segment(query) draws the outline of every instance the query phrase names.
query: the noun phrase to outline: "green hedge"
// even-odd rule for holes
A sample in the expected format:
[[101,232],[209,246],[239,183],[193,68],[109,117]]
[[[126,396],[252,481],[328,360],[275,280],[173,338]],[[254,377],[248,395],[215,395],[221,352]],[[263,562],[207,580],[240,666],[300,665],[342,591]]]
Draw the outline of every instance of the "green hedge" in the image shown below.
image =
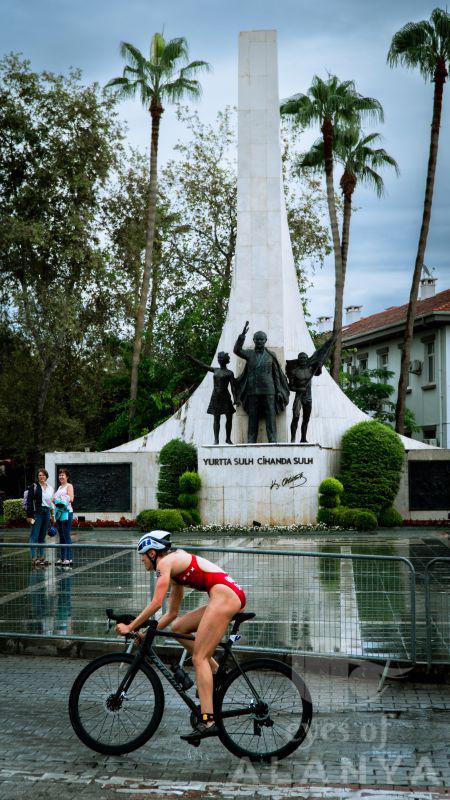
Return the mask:
[[377,527],[377,519],[374,513],[366,509],[349,508],[342,506],[335,508],[329,508],[325,507],[319,508],[316,520],[329,526],[338,526],[345,529],[353,528],[359,530],[375,530]]
[[136,521],[141,531],[147,531],[153,529],[157,529],[166,530],[172,532],[178,531],[183,529],[187,526],[179,509],[157,509],[155,510],[144,510],[138,514]]
[[179,481],[179,488],[182,493],[195,493],[199,491],[201,487],[201,480],[200,475],[196,472],[190,471],[192,472],[186,471],[180,476]]
[[201,518],[199,513],[197,509],[190,509],[190,513],[193,523],[193,525],[201,525]]
[[323,508],[337,508],[340,504],[340,499],[339,495],[323,494],[319,494],[319,506]]
[[393,429],[375,420],[359,422],[345,433],[342,440],[341,478],[344,486],[343,505],[353,508],[368,509],[376,513],[391,506],[398,492],[404,458],[404,449],[400,439]]
[[377,519],[375,514],[371,510],[360,508],[350,508],[342,506],[339,508],[334,510],[334,519],[336,520],[334,524],[336,524],[343,528],[354,528],[358,530],[375,530],[377,527]]
[[199,499],[196,494],[182,493],[178,497],[178,504],[181,509],[187,509],[189,510],[197,508],[199,503]]
[[26,513],[22,506],[22,499],[12,499],[3,501],[4,517],[5,524],[17,522],[22,521],[26,522]]
[[194,524],[192,516],[191,511],[187,509],[180,509],[180,513],[186,526],[190,526]]
[[323,495],[333,496],[336,495],[340,495],[344,492],[344,487],[341,482],[337,479],[332,477],[328,477],[322,481],[319,487],[319,492]]
[[326,525],[333,526],[341,524],[337,520],[336,508],[319,508],[317,516],[317,522],[322,523]]
[[159,456],[160,471],[157,488],[157,498],[159,509],[172,509],[177,506],[178,502],[179,488],[179,479],[181,475],[187,471],[191,472],[197,469],[197,452],[195,446],[187,443],[179,439],[173,439],[166,444],[161,450]]
[[[199,503],[198,492],[201,487],[201,479],[199,473],[192,471],[186,471],[180,476],[179,481],[180,494],[178,496],[178,504],[181,509],[186,509],[191,512],[196,511]],[[193,524],[201,524],[200,516],[197,510],[198,521]]]
[[378,515],[378,523],[380,527],[397,527],[403,525],[403,519],[401,515],[394,507],[390,507],[381,510]]

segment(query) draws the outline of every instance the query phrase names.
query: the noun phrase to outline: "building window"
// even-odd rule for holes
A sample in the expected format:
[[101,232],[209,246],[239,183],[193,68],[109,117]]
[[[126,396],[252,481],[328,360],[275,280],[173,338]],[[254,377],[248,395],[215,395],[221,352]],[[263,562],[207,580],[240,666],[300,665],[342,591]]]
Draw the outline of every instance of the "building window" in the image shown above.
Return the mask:
[[436,426],[432,426],[428,427],[423,427],[423,439],[424,443],[429,443],[435,445],[439,445],[437,437],[437,430]]
[[367,356],[363,356],[365,357],[360,357],[358,360],[358,364],[359,372],[361,373],[367,371],[368,367],[368,360]]
[[432,341],[425,344],[425,356],[426,376],[429,383],[435,383],[435,343],[436,342]]
[[342,365],[342,369],[345,374],[352,374],[353,370],[352,369],[353,361],[352,357],[346,357],[341,360]]
[[377,352],[377,363],[378,369],[388,369],[389,357],[388,350],[381,352]]

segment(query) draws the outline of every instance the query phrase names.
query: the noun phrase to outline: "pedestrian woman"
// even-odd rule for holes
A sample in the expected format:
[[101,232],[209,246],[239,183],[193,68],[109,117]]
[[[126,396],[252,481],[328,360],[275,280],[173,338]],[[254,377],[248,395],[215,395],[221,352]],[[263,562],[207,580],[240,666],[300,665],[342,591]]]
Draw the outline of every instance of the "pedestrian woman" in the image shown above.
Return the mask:
[[53,497],[55,503],[58,499],[65,498],[68,500],[67,507],[68,515],[64,514],[62,519],[57,520],[57,526],[60,538],[61,550],[60,558],[56,562],[56,566],[72,567],[73,563],[71,543],[72,545],[71,534],[73,515],[74,487],[70,482],[70,472],[65,468],[60,468],[58,475],[60,485]]
[[[37,482],[33,483],[28,487],[27,504],[27,520],[31,526],[29,541],[31,545],[42,545],[45,540],[50,521],[53,516],[52,510],[53,506],[52,500],[54,492],[53,487],[47,483],[48,477],[48,473],[46,469],[40,468],[37,474]],[[32,567],[48,566],[48,562],[45,558],[44,548],[32,546],[31,551]]]

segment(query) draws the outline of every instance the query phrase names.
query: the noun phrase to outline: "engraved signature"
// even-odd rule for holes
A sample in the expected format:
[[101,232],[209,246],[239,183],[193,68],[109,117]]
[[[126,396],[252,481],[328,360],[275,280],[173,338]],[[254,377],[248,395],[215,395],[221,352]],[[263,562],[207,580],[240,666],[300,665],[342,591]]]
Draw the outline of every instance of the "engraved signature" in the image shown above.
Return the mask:
[[287,486],[292,489],[298,487],[302,486],[307,483],[307,478],[302,472],[297,474],[286,477],[282,479],[281,483],[275,480],[272,481],[270,488],[271,490],[274,489],[278,490],[281,487]]

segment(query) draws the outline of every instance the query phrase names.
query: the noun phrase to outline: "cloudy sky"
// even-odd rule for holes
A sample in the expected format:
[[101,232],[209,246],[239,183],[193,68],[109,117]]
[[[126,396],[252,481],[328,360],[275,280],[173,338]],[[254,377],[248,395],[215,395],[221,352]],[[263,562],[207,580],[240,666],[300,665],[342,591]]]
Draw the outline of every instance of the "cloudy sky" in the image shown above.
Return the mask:
[[[392,35],[408,21],[428,18],[436,3],[402,0],[277,0],[0,0],[0,52],[20,51],[31,60],[33,68],[65,72],[70,66],[81,67],[86,82],[97,80],[101,85],[122,72],[119,41],[129,41],[146,51],[152,33],[163,28],[167,38],[184,35],[189,43],[191,57],[210,61],[213,71],[202,78],[203,96],[197,107],[203,120],[213,120],[218,109],[237,102],[237,38],[240,30],[275,28],[278,32],[280,97],[307,90],[315,73],[325,77],[328,70],[342,79],[355,79],[358,92],[378,98],[385,109],[385,123],[374,128],[383,134],[385,147],[398,161],[401,171],[400,179],[385,173],[387,196],[380,201],[370,190],[358,189],[355,198],[356,212],[351,236],[345,304],[362,304],[364,315],[407,301],[421,218],[432,107],[433,84],[425,83],[418,72],[387,68],[386,55]],[[450,89],[446,86],[432,218],[425,263],[436,270],[438,291],[450,287],[450,199],[445,187],[450,185]],[[316,276],[310,294],[311,316],[333,313],[333,266],[331,258]],[[131,144],[146,147],[149,129],[148,115],[136,102],[121,105],[121,115],[127,120]],[[162,160],[169,158],[174,143],[186,133],[169,110],[164,114]]]

